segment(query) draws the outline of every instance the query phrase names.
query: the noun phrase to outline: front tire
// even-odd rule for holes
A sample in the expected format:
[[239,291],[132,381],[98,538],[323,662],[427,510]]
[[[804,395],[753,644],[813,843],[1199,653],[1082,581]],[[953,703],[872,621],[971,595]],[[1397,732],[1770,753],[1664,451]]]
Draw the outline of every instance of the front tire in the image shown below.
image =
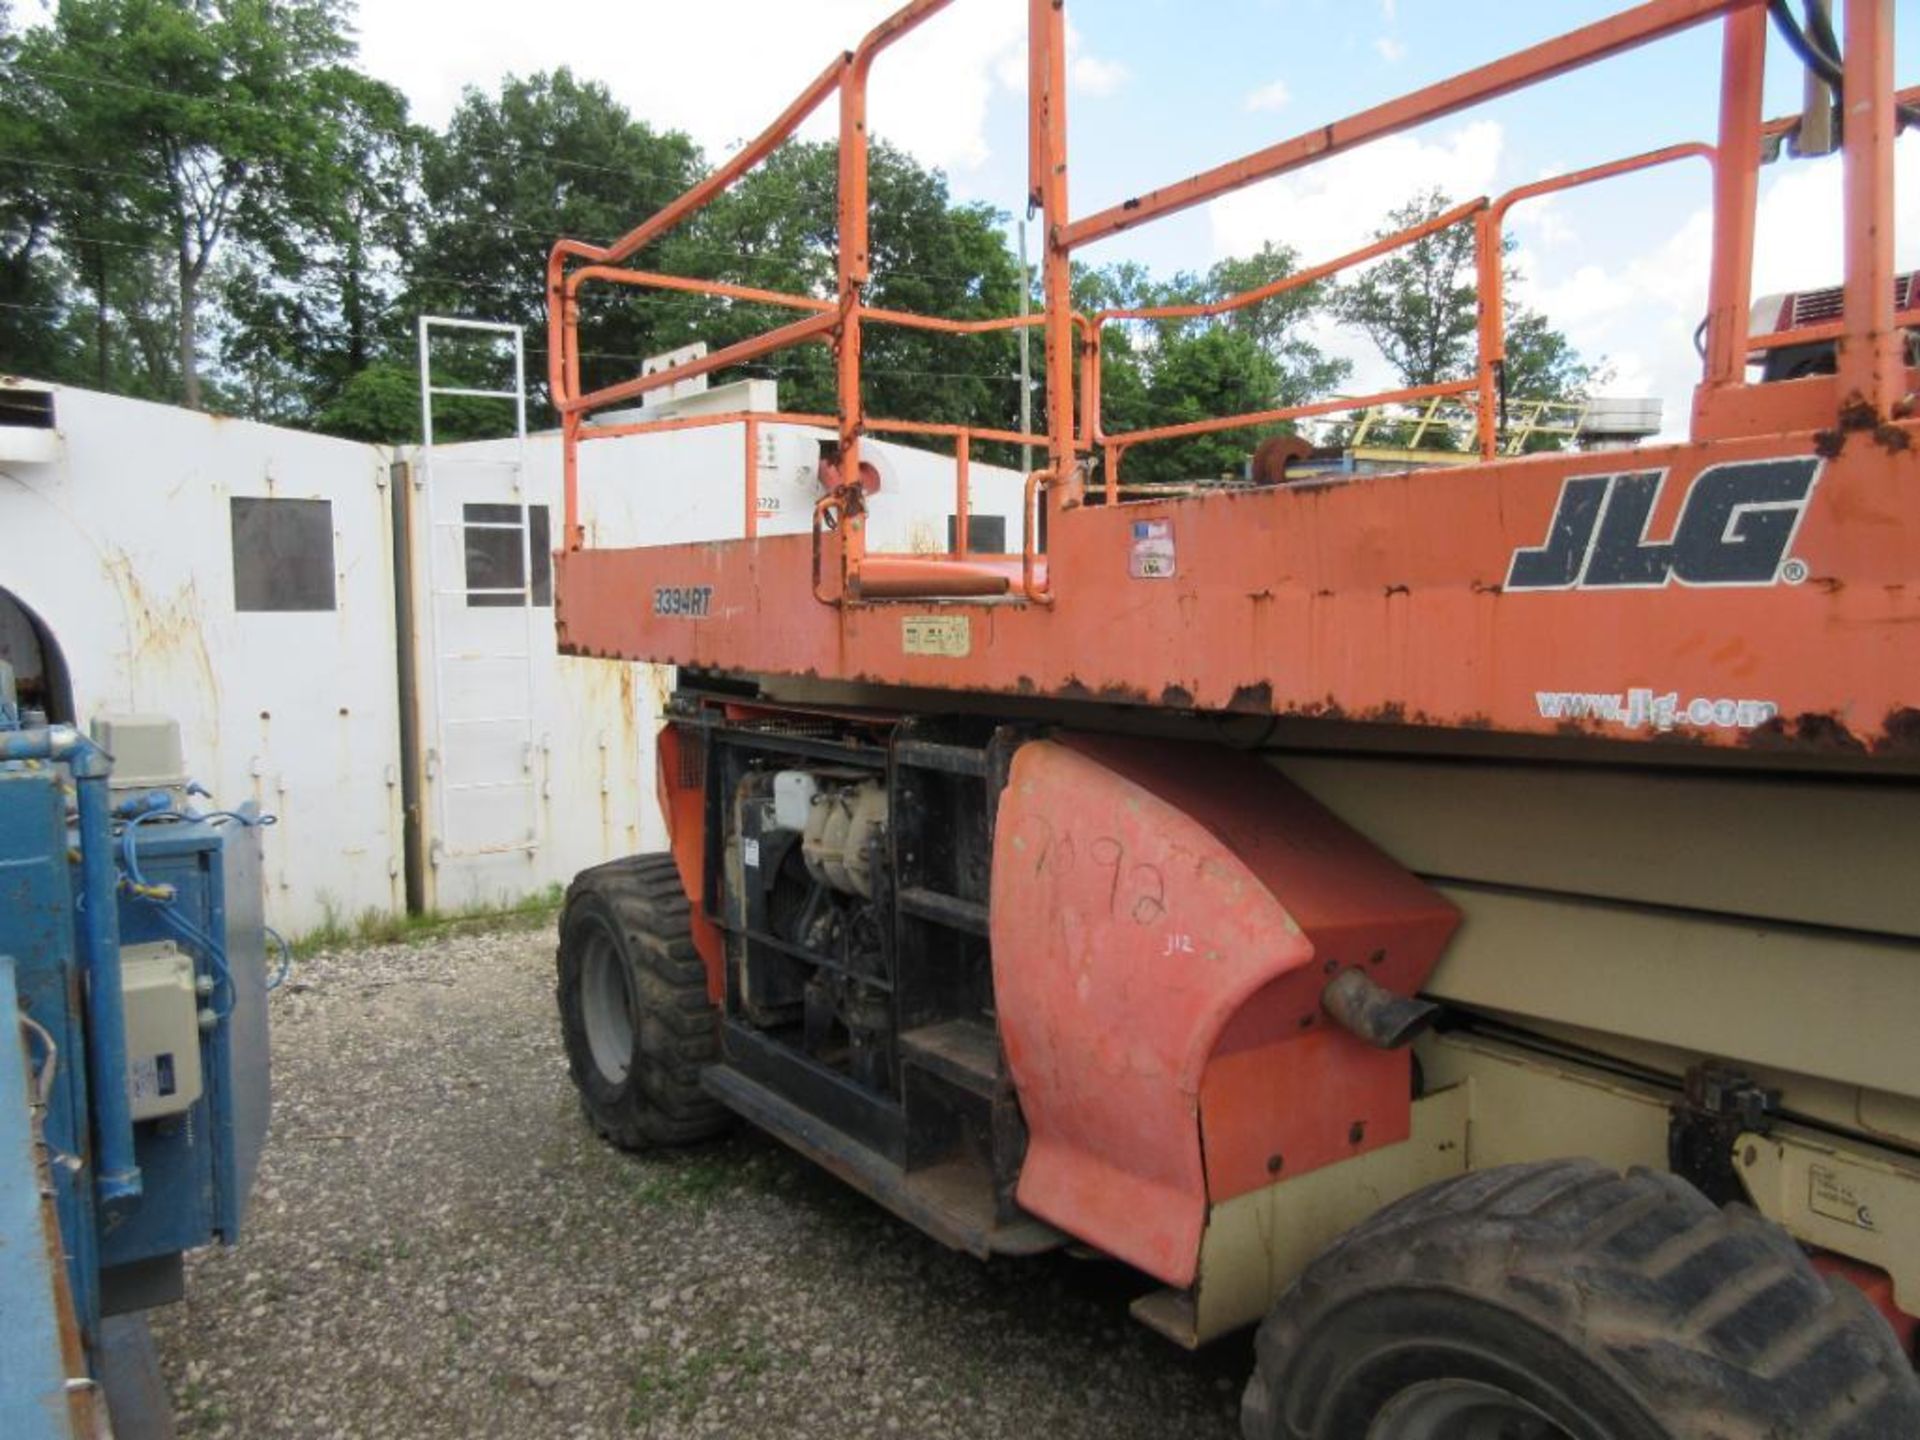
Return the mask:
[[1588,1160],[1567,1160],[1496,1168],[1445,1181],[1387,1208],[1351,1231],[1309,1267],[1261,1327],[1241,1417],[1246,1440],[1879,1440],[1920,1435],[1920,1382],[1885,1324],[1851,1285],[1821,1279],[1791,1237],[1742,1206],[1721,1210],[1676,1176],[1639,1170],[1624,1176]]
[[570,1072],[587,1119],[608,1140],[626,1151],[681,1145],[711,1137],[726,1127],[726,1111],[701,1088],[699,1070],[719,1059],[716,1009],[708,998],[705,968],[693,944],[690,910],[671,854],[649,854],[614,861],[582,872],[569,888],[559,923],[557,999]]

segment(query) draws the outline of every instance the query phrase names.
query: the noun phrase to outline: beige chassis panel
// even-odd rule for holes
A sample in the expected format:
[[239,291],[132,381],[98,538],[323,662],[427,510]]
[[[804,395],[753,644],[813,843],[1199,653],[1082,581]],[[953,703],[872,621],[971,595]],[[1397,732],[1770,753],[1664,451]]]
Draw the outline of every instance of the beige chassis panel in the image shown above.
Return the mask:
[[1842,1148],[1823,1138],[1784,1129],[1768,1136],[1743,1135],[1736,1146],[1737,1166],[1756,1209],[1807,1243],[1838,1252],[1885,1270],[1892,1279],[1896,1303],[1910,1313],[1920,1312],[1920,1165],[1861,1147]]
[[[1261,1319],[1304,1267],[1339,1236],[1385,1205],[1450,1175],[1512,1163],[1585,1155],[1615,1167],[1665,1168],[1671,1091],[1499,1041],[1454,1034],[1427,1038],[1418,1047],[1430,1092],[1412,1107],[1413,1134],[1406,1142],[1284,1181],[1213,1207],[1202,1242],[1198,1281],[1190,1291],[1158,1291],[1134,1302],[1134,1316],[1182,1345],[1196,1346]],[[1743,1137],[1734,1150],[1758,1209],[1802,1239],[1890,1271],[1904,1306],[1920,1307],[1920,1168],[1868,1146],[1787,1130],[1769,1137]],[[1843,1208],[1837,1197],[1854,1196],[1868,1209],[1871,1225],[1821,1214]],[[1823,1168],[1827,1178],[1815,1189],[1811,1172]],[[1818,1209],[1809,1196],[1826,1197]]]

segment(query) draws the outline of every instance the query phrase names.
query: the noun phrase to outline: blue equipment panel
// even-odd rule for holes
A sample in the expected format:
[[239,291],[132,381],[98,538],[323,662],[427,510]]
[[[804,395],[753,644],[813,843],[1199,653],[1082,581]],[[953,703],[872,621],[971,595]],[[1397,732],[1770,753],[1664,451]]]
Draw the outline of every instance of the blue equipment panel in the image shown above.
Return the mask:
[[194,958],[196,975],[214,980],[205,1002],[220,1018],[200,1039],[204,1094],[186,1113],[137,1124],[134,1151],[144,1179],[142,1202],[102,1224],[100,1263],[104,1269],[176,1253],[215,1239],[235,1243],[268,1125],[267,1028],[257,840],[243,821],[197,821],[141,825],[133,834],[139,871],[146,883],[173,890],[172,918],[219,942],[224,953],[216,959],[183,938],[157,904],[123,893],[118,922],[122,947],[172,939]]
[[[61,770],[47,765],[0,766],[0,951],[13,956],[20,1008],[56,1038],[60,1059],[44,1121],[45,1139],[54,1157],[90,1157],[85,1038],[75,947],[76,914]],[[58,1214],[69,1261],[69,1282],[84,1326],[96,1303],[97,1231],[92,1222],[92,1188],[85,1170],[58,1162],[53,1168]]]
[[[268,1125],[267,1029],[258,837],[245,817],[175,819],[159,814],[120,827],[113,843],[124,884],[105,904],[117,914],[120,944],[171,939],[191,958],[214,1019],[200,1034],[203,1093],[186,1112],[135,1123],[132,1142],[141,1180],[138,1197],[102,1203],[95,1192],[96,1148],[89,1103],[86,1001],[76,938],[92,897],[75,898],[81,882],[62,766],[32,761],[0,764],[0,953],[14,956],[22,1008],[60,1044],[59,1066],[45,1121],[70,1284],[83,1336],[92,1347],[102,1313],[172,1297],[155,1290],[154,1274],[184,1251],[216,1240],[237,1241]],[[148,888],[173,895],[164,902],[126,887],[126,859]]]

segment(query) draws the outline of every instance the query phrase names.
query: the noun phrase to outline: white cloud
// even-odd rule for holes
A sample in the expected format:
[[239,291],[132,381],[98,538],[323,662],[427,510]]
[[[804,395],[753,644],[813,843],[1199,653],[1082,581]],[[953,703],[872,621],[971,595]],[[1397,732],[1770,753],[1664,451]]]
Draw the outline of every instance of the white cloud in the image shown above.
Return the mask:
[[[526,6],[506,0],[361,0],[358,25],[364,66],[406,91],[420,120],[443,124],[467,84],[490,90],[509,72],[523,75],[567,65],[579,75],[600,80],[639,117],[654,125],[685,130],[716,157],[756,134],[839,53],[897,8],[898,0],[709,0],[702,4],[606,7],[577,0],[550,0],[538,25],[528,24]],[[869,109],[873,132],[905,147],[924,163],[960,172],[977,169],[987,161],[986,121],[996,84],[1010,69],[1023,89],[1026,7],[1017,0],[971,0],[934,16],[883,55],[876,65]],[[1118,64],[1079,54],[1073,79],[1084,94],[1107,94],[1125,78]],[[836,106],[831,97],[803,133],[814,139],[834,134]]]
[[[1125,64],[1086,53],[1082,33],[1069,21],[1066,27],[1069,84],[1075,99],[1102,99],[1118,91],[1131,76]],[[992,69],[1000,85],[1006,90],[1024,96],[1028,85],[1028,47],[1025,29],[1021,28],[1015,39],[994,59]]]
[[[1589,359],[1605,355],[1615,372],[1606,389],[1614,395],[1660,397],[1666,436],[1684,436],[1701,367],[1692,338],[1705,313],[1712,242],[1712,213],[1704,205],[1689,212],[1662,237],[1623,263],[1607,266],[1573,258],[1555,268],[1547,251],[1522,255],[1522,270],[1530,277],[1515,297],[1545,314]],[[1753,295],[1828,287],[1841,282],[1844,268],[1840,158],[1797,162],[1765,171],[1757,216]],[[1902,270],[1920,264],[1920,137],[1908,135],[1896,147],[1896,233]]]
[[1374,42],[1374,49],[1389,64],[1398,63],[1407,53],[1404,43],[1389,35],[1378,37]]
[[1384,223],[1388,212],[1436,186],[1461,201],[1492,190],[1502,151],[1503,133],[1499,123],[1481,119],[1432,140],[1395,135],[1214,201],[1208,211],[1215,252],[1221,256],[1249,254],[1269,240],[1295,247],[1305,265],[1329,260],[1363,245]]
[[1282,108],[1291,101],[1291,93],[1284,80],[1277,80],[1253,90],[1245,97],[1244,108],[1249,112],[1270,111]]
[[[1436,186],[1460,202],[1492,191],[1504,143],[1500,124],[1482,119],[1435,138],[1389,137],[1213,202],[1207,210],[1216,256],[1246,255],[1269,241],[1294,247],[1305,267],[1333,260],[1366,244],[1385,223],[1389,212]],[[1306,327],[1306,336],[1332,356],[1350,361],[1354,369],[1344,389],[1351,394],[1375,393],[1400,383],[1370,340],[1322,313]]]
[[1081,97],[1099,98],[1111,95],[1121,88],[1130,73],[1123,64],[1084,54],[1072,58],[1069,75],[1070,82]]

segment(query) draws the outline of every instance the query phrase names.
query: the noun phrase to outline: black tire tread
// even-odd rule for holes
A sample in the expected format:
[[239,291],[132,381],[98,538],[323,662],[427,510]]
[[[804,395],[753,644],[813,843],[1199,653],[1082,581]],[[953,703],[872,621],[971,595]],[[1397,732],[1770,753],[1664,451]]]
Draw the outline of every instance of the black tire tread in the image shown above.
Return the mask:
[[1296,1440],[1279,1404],[1289,1356],[1327,1314],[1371,1290],[1411,1285],[1470,1293],[1566,1338],[1635,1396],[1676,1440],[1920,1440],[1920,1382],[1887,1326],[1855,1287],[1821,1277],[1789,1234],[1741,1205],[1719,1209],[1680,1177],[1639,1168],[1623,1175],[1587,1159],[1490,1168],[1442,1182],[1386,1207],[1344,1235],[1310,1265],[1260,1328],[1242,1421],[1247,1440]]
[[720,1060],[715,1008],[708,997],[705,966],[692,941],[692,913],[671,853],[660,852],[621,858],[579,872],[568,889],[559,920],[557,995],[564,1031],[571,1030],[567,992],[570,973],[566,939],[570,925],[583,906],[599,909],[617,929],[630,964],[629,978],[636,987],[637,1068],[620,1103],[597,1104],[589,1097],[584,1070],[593,1063],[582,1034],[565,1034],[569,1065],[586,1116],[598,1133],[620,1149],[637,1150],[691,1144],[718,1134],[728,1125],[729,1113],[700,1086],[700,1070]]

